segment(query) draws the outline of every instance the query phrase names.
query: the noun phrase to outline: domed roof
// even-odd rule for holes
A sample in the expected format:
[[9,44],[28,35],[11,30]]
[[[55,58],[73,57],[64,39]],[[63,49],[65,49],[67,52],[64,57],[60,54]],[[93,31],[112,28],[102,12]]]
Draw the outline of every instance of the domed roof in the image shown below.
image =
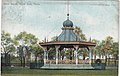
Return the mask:
[[63,22],[63,26],[66,27],[73,27],[73,22],[68,19],[67,20]]

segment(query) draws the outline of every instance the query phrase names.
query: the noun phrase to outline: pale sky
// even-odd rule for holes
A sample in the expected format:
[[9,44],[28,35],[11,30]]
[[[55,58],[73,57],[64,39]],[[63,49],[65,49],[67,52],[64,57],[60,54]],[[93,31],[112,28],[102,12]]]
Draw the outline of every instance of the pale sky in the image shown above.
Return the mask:
[[[19,34],[21,32],[25,31],[29,33],[31,33],[37,36],[40,40],[40,41],[44,39],[47,36],[50,41],[51,37],[58,35],[57,36],[62,32],[61,28],[63,27],[63,23],[66,19],[66,2],[64,1],[52,1],[28,0],[6,0],[4,1],[3,1],[2,20],[2,30],[11,33],[12,37],[15,35]],[[80,27],[87,38],[88,40],[91,36],[92,39],[103,40],[108,36],[112,36],[114,39],[114,41],[118,41],[118,3],[115,1],[73,1],[71,2],[70,3],[70,19],[73,23],[75,27],[76,26]],[[19,4],[21,2],[24,4]]]

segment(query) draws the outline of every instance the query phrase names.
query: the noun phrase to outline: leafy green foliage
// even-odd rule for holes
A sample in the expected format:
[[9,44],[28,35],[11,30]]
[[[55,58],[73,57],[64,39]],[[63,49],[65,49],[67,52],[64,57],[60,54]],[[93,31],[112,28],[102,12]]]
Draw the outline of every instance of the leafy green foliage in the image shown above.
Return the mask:
[[112,47],[112,51],[111,53],[117,60],[118,58],[119,50],[119,46],[118,42],[114,42]]
[[33,45],[31,45],[30,48],[31,48],[31,52],[35,55],[35,61],[37,64],[37,59],[38,55],[42,57],[43,51],[43,49],[37,44]]
[[80,27],[75,26],[74,30],[75,34],[79,36],[82,40],[87,41],[85,34],[84,35]]
[[28,33],[24,31],[25,32],[21,32],[16,36],[14,37],[14,41],[13,41],[16,46],[20,46],[18,48],[19,51],[18,51],[20,62],[21,60],[21,66],[23,61],[24,65],[25,65],[26,60],[28,63],[30,59],[30,54],[33,53],[35,54],[33,50],[35,50],[35,51],[39,49],[37,48],[30,47],[36,45],[38,41],[38,38],[34,35],[30,33]]
[[54,56],[55,58],[56,53],[55,48],[51,48],[50,47],[49,51],[48,55],[49,53],[49,58],[52,59],[53,59]]
[[38,38],[34,37],[36,36],[30,33],[28,35],[28,33],[24,31],[25,32],[20,32],[17,36],[16,35],[14,39],[16,40],[14,41],[16,44],[20,44],[19,43],[22,39],[23,43],[24,44],[28,44],[26,45],[32,44],[36,44],[38,40]]
[[53,41],[57,41],[58,36],[54,36],[50,39]]
[[105,56],[105,60],[107,61],[104,61],[109,63],[109,60],[107,60],[111,57],[110,56],[114,57],[115,60],[119,59],[118,58],[118,53],[119,55],[118,51],[119,53],[118,42],[114,42],[112,37],[111,36],[107,36],[106,39],[101,41],[102,42],[99,41],[94,39],[94,40],[91,41],[96,43],[96,46],[94,50],[93,49],[94,55],[99,55],[99,57],[103,56],[101,57]]
[[15,51],[15,49],[12,38],[11,39],[10,34],[3,31],[2,30],[1,37],[1,45],[3,48],[3,52],[5,53],[9,53]]
[[43,49],[37,44],[33,45],[30,46],[30,47],[33,53],[36,55],[40,53],[43,53]]

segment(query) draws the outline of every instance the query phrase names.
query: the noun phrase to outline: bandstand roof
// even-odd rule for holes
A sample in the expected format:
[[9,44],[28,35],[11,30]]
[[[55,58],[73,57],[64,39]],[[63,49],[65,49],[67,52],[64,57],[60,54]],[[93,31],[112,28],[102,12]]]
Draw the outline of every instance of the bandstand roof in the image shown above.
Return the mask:
[[96,46],[96,43],[91,42],[87,42],[77,41],[49,41],[51,42],[40,43],[41,47],[42,46],[55,47],[57,45],[59,45],[66,48],[73,48],[74,45],[79,45],[80,48],[82,48],[90,46]]
[[62,33],[57,37],[55,41],[45,42],[40,43],[41,46],[56,47],[54,46],[58,45],[62,46],[66,48],[68,47],[69,48],[73,48],[75,44],[76,45],[79,45],[79,47],[85,47],[92,46],[96,46],[96,43],[90,42],[86,42],[81,39],[81,38],[76,35],[74,31],[73,23],[70,19],[69,21],[69,14],[67,14],[67,20],[66,20],[63,22]]
[[73,30],[75,29],[72,27],[63,27],[62,30],[63,30],[61,34],[58,36],[56,40],[59,41],[83,41],[79,38],[81,37],[79,37],[75,34]]

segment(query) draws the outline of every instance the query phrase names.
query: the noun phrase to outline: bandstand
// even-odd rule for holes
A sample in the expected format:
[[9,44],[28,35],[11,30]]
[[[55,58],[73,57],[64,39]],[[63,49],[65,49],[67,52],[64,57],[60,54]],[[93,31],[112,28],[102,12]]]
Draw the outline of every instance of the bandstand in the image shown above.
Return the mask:
[[[39,44],[43,47],[44,51],[44,66],[40,68],[55,69],[82,69],[86,68],[88,69],[92,69],[91,65],[92,61],[92,51],[96,45],[96,43],[90,42],[86,42],[84,41],[79,37],[75,34],[73,30],[74,30],[73,23],[73,22],[69,20],[69,12],[67,15],[67,20],[63,22],[62,33],[57,37],[55,41],[51,41],[42,43]],[[78,56],[78,50],[82,49],[80,48],[86,48],[88,50],[89,54],[89,60],[87,60],[87,63],[79,63]],[[61,51],[64,51],[64,49],[69,49],[70,52],[71,50],[74,54],[74,58],[72,57],[71,59],[67,60],[61,60],[61,53],[60,55]],[[48,53],[50,48],[55,48],[54,52],[56,52],[56,55],[55,60],[49,60],[48,55],[49,55]],[[67,64],[63,62],[67,61],[68,62]],[[52,62],[55,61],[55,63]]]

